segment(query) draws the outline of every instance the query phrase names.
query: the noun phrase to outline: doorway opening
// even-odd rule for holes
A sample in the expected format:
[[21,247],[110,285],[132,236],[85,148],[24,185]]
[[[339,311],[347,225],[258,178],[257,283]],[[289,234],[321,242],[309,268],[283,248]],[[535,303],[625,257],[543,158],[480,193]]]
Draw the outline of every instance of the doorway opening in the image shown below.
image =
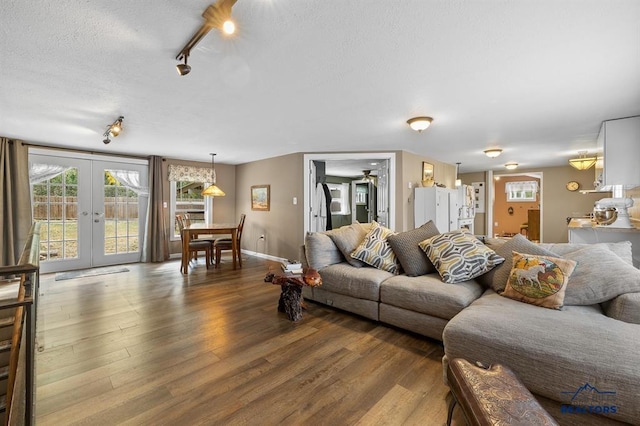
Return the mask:
[[493,188],[491,230],[490,236],[498,238],[510,238],[520,233],[532,242],[543,242],[542,222],[543,200],[543,172],[527,172],[525,173],[501,174],[493,174],[492,184]]

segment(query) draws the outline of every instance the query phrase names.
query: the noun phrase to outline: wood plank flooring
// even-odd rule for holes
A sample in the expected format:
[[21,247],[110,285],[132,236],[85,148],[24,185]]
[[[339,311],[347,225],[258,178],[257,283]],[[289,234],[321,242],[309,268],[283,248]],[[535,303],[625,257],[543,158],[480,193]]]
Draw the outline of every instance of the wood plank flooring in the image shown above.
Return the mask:
[[179,262],[128,265],[128,272],[54,282],[54,274],[42,275],[38,325],[37,383],[36,412],[38,425],[104,424],[153,425],[199,425],[443,425],[446,420],[448,390],[442,381],[442,346],[435,341],[311,302],[302,322],[294,324],[276,310],[280,287],[262,281],[272,262],[245,256],[242,269],[234,271],[223,261],[220,269],[206,269],[202,261],[185,276],[179,273]]

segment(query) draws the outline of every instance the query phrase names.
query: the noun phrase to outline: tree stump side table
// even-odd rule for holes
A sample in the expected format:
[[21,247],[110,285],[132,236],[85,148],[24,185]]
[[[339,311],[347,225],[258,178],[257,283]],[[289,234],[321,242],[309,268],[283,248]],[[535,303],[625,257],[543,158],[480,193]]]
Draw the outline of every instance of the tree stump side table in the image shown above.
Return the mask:
[[272,284],[281,286],[281,292],[278,304],[278,311],[286,313],[288,319],[294,322],[299,322],[302,318],[302,286],[309,286],[313,287],[321,285],[322,281],[318,272],[315,269],[307,268],[302,275],[296,274],[288,274],[276,275],[272,273],[268,273],[264,280],[266,282],[271,282]]

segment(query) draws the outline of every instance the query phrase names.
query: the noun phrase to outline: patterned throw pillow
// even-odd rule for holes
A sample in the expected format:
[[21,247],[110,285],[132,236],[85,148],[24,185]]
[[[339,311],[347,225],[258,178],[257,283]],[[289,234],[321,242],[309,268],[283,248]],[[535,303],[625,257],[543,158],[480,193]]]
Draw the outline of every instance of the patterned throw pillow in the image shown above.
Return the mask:
[[394,274],[398,274],[400,269],[397,258],[387,241],[387,237],[395,233],[387,228],[380,225],[376,222],[372,220],[372,227],[365,237],[363,241],[358,248],[351,253],[352,257],[362,261],[378,269],[384,270]]
[[512,299],[547,308],[558,309],[562,308],[568,280],[578,263],[572,260],[548,256],[522,254],[514,251],[512,261],[513,266],[506,284],[505,291],[501,295]]
[[438,271],[444,282],[449,283],[455,283],[470,280],[485,273],[504,261],[503,257],[499,256],[492,250],[484,245],[466,229],[463,229],[441,234],[427,239],[419,243],[420,248],[425,252]]

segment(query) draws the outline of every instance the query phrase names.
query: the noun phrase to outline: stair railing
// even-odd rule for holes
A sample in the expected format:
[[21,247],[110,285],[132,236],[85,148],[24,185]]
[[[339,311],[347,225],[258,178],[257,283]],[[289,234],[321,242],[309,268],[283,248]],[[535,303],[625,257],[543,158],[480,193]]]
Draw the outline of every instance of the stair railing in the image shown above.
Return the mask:
[[40,223],[33,223],[17,265],[0,267],[0,277],[9,277],[20,276],[20,282],[16,299],[0,301],[0,310],[6,310],[15,309],[8,370],[6,401],[0,401],[0,406],[4,402],[5,410],[4,425],[17,424],[31,425],[35,423],[35,361],[37,300],[39,286],[39,267]]

